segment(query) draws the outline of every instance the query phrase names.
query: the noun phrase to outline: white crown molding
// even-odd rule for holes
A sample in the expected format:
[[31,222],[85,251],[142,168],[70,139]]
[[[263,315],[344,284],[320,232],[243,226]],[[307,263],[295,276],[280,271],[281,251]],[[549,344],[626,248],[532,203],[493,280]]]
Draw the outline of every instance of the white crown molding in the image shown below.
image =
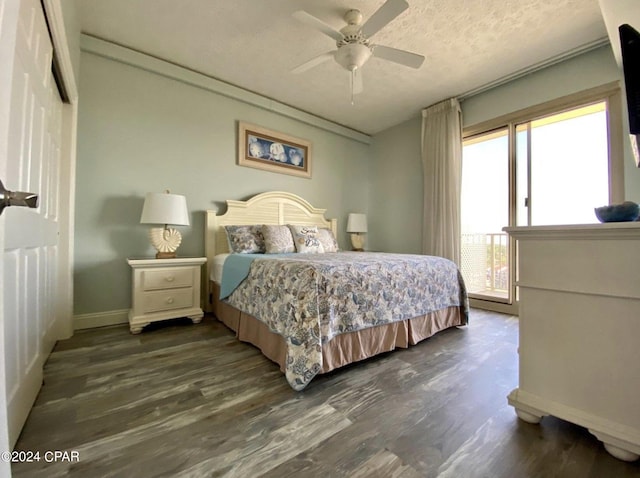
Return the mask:
[[457,97],[459,101],[463,101],[477,95],[528,75],[596,49],[609,44],[609,38],[605,37],[555,56],[525,68],[469,91],[462,94]]
[[160,75],[246,103],[342,136],[366,144],[371,144],[371,137],[365,134],[276,101],[233,85],[154,57],[86,34],[82,34],[80,45],[82,51],[87,52]]

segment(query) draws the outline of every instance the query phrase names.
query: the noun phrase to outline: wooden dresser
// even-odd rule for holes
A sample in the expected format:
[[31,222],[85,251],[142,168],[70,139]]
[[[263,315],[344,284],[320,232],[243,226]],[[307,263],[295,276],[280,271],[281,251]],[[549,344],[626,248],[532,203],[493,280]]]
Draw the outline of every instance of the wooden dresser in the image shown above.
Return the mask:
[[520,419],[537,424],[544,415],[552,415],[585,427],[600,440],[613,456],[626,461],[634,461],[640,454],[640,222],[584,225],[519,227],[503,229],[517,242],[520,320],[519,343],[519,386],[507,397]]

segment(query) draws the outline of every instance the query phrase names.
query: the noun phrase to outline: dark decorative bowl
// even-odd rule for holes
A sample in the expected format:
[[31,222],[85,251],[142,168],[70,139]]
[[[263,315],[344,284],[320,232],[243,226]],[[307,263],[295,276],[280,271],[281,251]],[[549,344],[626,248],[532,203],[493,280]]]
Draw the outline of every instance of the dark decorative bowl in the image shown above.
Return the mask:
[[623,222],[636,221],[640,215],[640,207],[636,203],[629,201],[623,203],[595,208],[595,214],[599,221],[604,223],[609,222]]

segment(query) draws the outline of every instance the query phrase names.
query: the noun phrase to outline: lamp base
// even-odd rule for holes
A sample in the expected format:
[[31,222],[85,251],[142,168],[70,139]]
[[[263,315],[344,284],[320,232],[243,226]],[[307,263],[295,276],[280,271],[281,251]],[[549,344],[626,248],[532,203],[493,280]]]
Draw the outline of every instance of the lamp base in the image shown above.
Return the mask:
[[156,257],[156,259],[170,259],[175,258],[177,257],[176,252],[157,252]]
[[356,251],[362,251],[364,250],[364,246],[365,240],[364,234],[358,233],[352,233],[351,236],[351,241],[353,249],[351,250]]
[[181,243],[182,237],[179,231],[175,229],[166,227],[164,228],[153,228],[149,230],[149,236],[151,244],[157,250],[156,258],[159,259],[176,258],[176,251]]

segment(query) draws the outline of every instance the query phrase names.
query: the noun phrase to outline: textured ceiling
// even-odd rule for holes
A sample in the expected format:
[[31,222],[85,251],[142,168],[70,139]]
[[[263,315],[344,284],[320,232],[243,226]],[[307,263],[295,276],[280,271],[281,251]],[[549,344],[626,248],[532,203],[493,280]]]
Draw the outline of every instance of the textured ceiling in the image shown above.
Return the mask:
[[366,19],[383,4],[384,0],[79,0],[78,4],[83,32],[183,66],[365,133],[374,134],[416,115],[420,109],[448,97],[460,95],[539,63],[606,38],[607,34],[597,0],[408,0],[410,7],[373,37],[373,42],[422,54],[427,58],[418,71],[373,57],[363,66],[364,92],[357,96],[354,106],[350,103],[349,73],[331,60],[301,74],[293,75],[290,70],[308,59],[335,48],[334,40],[294,20],[291,15],[296,10],[305,10],[338,30],[345,25],[342,17],[349,8],[359,9]]

